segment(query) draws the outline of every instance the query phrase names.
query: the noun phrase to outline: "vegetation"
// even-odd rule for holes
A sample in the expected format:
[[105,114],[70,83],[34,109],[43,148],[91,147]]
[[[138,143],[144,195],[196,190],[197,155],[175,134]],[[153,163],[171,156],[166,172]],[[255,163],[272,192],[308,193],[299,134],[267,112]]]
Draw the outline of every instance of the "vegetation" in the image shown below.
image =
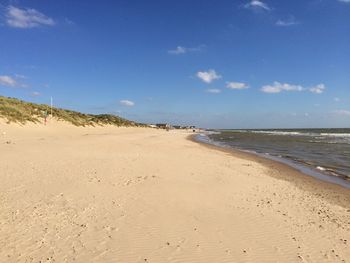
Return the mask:
[[[0,118],[5,118],[9,123],[14,122],[24,124],[27,122],[42,123],[44,119],[51,111],[50,106],[43,104],[38,104],[22,101],[15,98],[11,98],[0,96]],[[102,114],[98,115],[90,114],[86,114],[74,111],[57,108],[52,107],[52,113],[54,118],[60,120],[69,122],[76,126],[88,126],[105,125],[107,124],[119,126],[145,126],[142,124],[136,123],[114,115],[108,114]]]

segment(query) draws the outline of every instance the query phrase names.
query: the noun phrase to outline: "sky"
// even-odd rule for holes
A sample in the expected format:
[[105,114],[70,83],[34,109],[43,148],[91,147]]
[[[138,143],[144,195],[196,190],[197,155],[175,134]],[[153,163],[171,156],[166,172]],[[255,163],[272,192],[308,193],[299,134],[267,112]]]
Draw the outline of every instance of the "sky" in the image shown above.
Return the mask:
[[182,125],[194,125],[206,128],[293,128],[350,127],[350,0],[296,0],[292,1],[270,0],[148,0],[114,0],[94,1],[48,0],[16,1],[0,0],[0,95],[17,98],[32,102],[49,104],[52,96],[54,106],[95,114],[110,113],[140,122],[149,123],[165,122]]

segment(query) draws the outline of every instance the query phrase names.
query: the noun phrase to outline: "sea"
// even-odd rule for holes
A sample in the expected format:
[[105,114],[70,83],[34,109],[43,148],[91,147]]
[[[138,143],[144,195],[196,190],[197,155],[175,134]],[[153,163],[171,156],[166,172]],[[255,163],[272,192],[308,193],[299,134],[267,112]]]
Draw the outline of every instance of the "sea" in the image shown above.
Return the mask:
[[230,130],[211,130],[197,136],[198,140],[219,146],[232,148],[264,156],[264,157],[285,163],[294,167],[308,174],[323,180],[342,185],[350,189],[350,127],[343,129],[252,129]]

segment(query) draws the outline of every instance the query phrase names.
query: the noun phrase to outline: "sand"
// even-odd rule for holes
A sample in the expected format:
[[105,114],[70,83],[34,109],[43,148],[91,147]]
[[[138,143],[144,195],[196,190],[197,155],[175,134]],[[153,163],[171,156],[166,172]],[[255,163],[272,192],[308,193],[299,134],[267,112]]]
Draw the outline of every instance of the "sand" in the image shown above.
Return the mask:
[[141,128],[118,128],[114,127],[78,128],[67,124],[55,122],[46,126],[29,124],[25,126],[7,125],[0,122],[0,262],[212,262],[350,262],[350,191],[334,185],[318,181],[283,165],[244,154],[221,151],[189,140],[190,133]]

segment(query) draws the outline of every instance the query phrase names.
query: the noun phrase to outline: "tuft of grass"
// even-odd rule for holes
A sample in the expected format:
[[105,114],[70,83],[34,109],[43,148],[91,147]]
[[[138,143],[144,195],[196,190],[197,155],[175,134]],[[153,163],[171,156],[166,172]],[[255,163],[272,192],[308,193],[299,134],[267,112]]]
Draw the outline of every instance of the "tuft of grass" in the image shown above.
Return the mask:
[[[8,123],[14,122],[24,124],[28,122],[38,123],[42,123],[46,115],[50,113],[50,106],[45,104],[37,104],[20,100],[15,98],[11,98],[0,96],[0,118],[5,118]],[[94,126],[98,125],[100,126],[110,124],[108,125],[125,126],[146,126],[143,124],[133,122],[115,115],[107,114],[101,114],[97,115],[91,114],[87,114],[75,111],[57,108],[53,107],[52,110],[53,117],[59,120],[66,121],[76,126]]]

